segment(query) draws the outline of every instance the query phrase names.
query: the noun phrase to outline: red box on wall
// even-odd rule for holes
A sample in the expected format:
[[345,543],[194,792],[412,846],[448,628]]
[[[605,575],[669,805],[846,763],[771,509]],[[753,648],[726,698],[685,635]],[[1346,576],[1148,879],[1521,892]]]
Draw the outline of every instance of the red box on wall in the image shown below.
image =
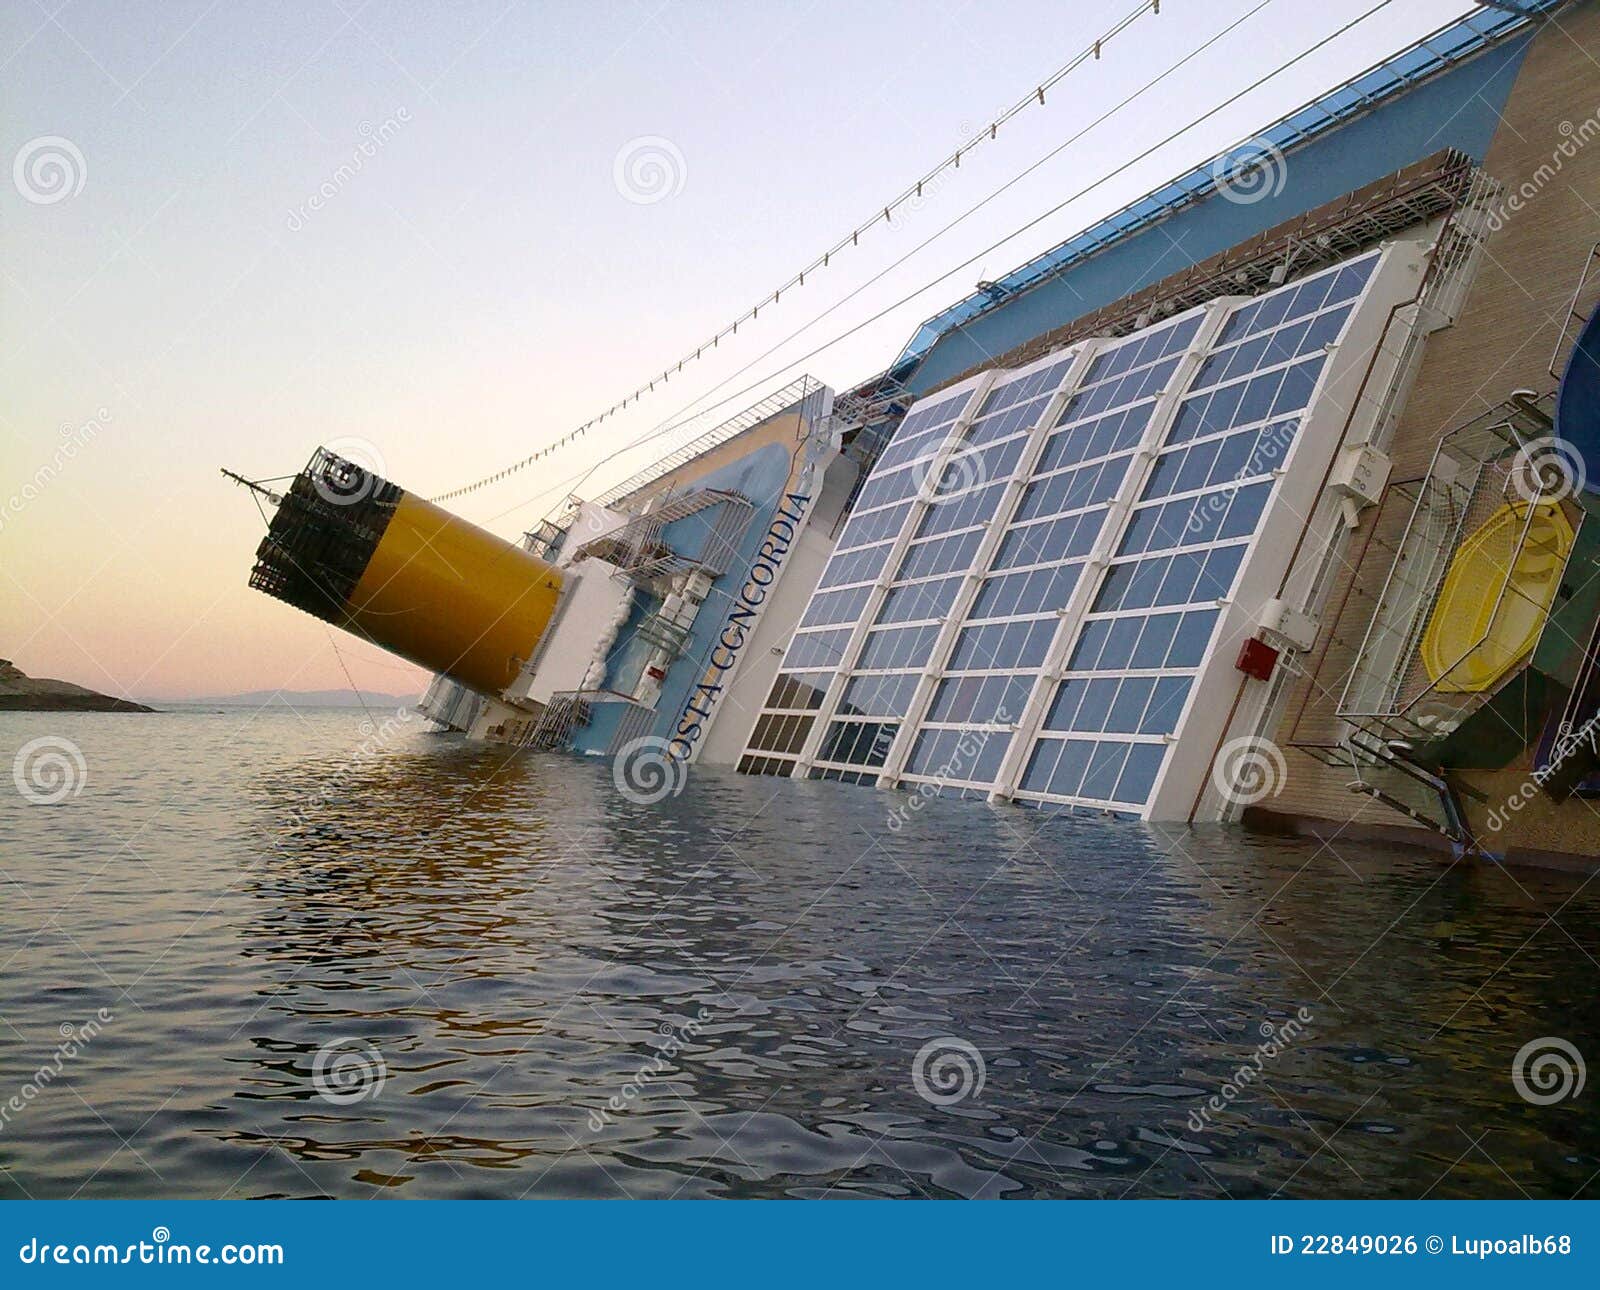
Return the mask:
[[1235,663],[1237,669],[1252,678],[1261,681],[1271,680],[1279,655],[1279,650],[1256,638],[1249,638],[1242,645]]

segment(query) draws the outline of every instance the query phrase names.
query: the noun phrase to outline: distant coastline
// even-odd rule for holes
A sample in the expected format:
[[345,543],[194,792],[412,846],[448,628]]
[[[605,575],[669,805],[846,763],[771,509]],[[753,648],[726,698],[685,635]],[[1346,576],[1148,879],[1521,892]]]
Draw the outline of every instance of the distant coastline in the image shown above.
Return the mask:
[[262,690],[226,695],[212,695],[189,698],[153,699],[156,703],[188,707],[240,707],[261,708],[267,706],[301,708],[376,708],[411,707],[419,700],[420,693],[395,694],[338,689],[304,691],[282,690]]
[[133,701],[112,697],[69,682],[54,679],[29,677],[8,660],[0,660],[0,711],[66,711],[152,713],[155,709]]

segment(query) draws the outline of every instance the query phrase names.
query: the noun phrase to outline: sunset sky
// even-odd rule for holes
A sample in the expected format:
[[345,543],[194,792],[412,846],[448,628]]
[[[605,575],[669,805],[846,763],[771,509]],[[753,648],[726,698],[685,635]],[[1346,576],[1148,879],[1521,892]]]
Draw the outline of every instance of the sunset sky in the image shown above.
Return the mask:
[[[426,497],[470,481],[559,438],[711,335],[843,235],[1128,12],[1137,1],[710,3],[250,3],[11,0],[0,24],[0,653],[27,671],[140,698],[345,686],[417,692],[422,673],[245,586],[262,521],[248,494],[217,474],[225,466],[253,477],[292,475],[320,442],[363,440],[388,478]],[[1137,23],[979,150],[891,229],[882,225],[705,361],[540,466],[450,505],[511,540],[562,501],[575,478],[629,440],[765,377],[763,384],[657,444],[604,467],[585,488],[596,492],[804,369],[841,388],[886,367],[923,317],[1472,6],[1456,0],[1402,0],[1231,108],[964,270],[956,266],[1369,8],[1376,0],[1276,0],[1212,49],[810,329],[796,331],[1260,0],[1179,0]],[[631,146],[656,149],[673,173],[662,200],[644,200],[619,162]],[[812,358],[804,355],[922,287],[919,294]]]

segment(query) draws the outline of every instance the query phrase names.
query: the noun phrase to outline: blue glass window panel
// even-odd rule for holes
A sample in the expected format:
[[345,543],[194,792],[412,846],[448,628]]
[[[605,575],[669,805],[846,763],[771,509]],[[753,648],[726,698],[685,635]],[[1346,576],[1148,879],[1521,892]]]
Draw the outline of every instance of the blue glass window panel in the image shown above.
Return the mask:
[[1200,431],[1200,435],[1210,435],[1240,424],[1239,407],[1246,390],[1244,384],[1235,384],[1217,390],[1213,394],[1205,410],[1203,425]]
[[1130,666],[1135,669],[1154,669],[1163,667],[1179,623],[1180,615],[1175,613],[1151,615],[1145,622],[1145,626],[1130,661]]
[[1118,554],[1135,554],[1143,551],[1149,547],[1157,532],[1163,508],[1159,507],[1148,507],[1134,512],[1131,517]]
[[1135,563],[1124,563],[1113,566],[1106,575],[1092,607],[1092,612],[1108,612],[1121,608],[1123,599],[1133,578],[1136,568]]
[[907,762],[907,772],[911,774],[927,774],[945,760],[939,755],[946,736],[956,733],[945,731],[923,731],[916,739]]
[[1256,431],[1244,431],[1229,436],[1218,442],[1217,452],[1206,480],[1208,486],[1234,481],[1261,472],[1249,468],[1252,456],[1261,436]]
[[1046,790],[1051,793],[1066,796],[1077,795],[1088,762],[1095,745],[1089,742],[1078,740],[1069,740],[1062,743],[1059,758],[1055,763]]
[[1035,686],[1035,677],[1026,675],[1000,678],[990,678],[985,683],[984,700],[987,705],[985,710],[993,713],[992,719],[1001,722],[1014,722],[1020,719]]
[[1221,445],[1220,440],[1211,440],[1191,446],[1185,453],[1185,461],[1172,492],[1181,493],[1204,487]]
[[1249,475],[1263,475],[1282,466],[1298,433],[1300,422],[1297,417],[1263,426],[1258,433],[1248,466]]
[[895,722],[878,722],[834,721],[828,728],[819,755],[820,760],[872,767],[881,767],[884,763],[899,727]]
[[937,623],[915,627],[880,629],[869,633],[856,665],[857,670],[883,670],[921,667],[926,664],[939,629]]
[[1170,735],[1175,729],[1193,681],[1192,677],[1160,677],[1158,681],[1142,722],[1140,733],[1150,735]]
[[1193,599],[1195,585],[1204,568],[1204,554],[1179,552],[1163,563],[1167,574],[1162,582],[1160,591],[1154,603],[1160,605],[1173,605],[1187,603]]
[[1099,670],[1112,670],[1127,667],[1144,621],[1142,617],[1125,617],[1114,620],[1098,663]]
[[897,575],[897,581],[911,581],[919,578],[965,570],[969,568],[983,534],[983,530],[974,530],[959,535],[937,538],[909,547]]
[[1271,413],[1275,398],[1283,382],[1284,374],[1281,369],[1253,378],[1240,386],[1232,387],[1242,392],[1241,400],[1234,416],[1227,425],[1215,428],[1228,428],[1234,425],[1247,425],[1265,420]]
[[1129,751],[1129,744],[1120,742],[1102,742],[1095,747],[1082,783],[1077,791],[1078,796],[1098,800],[1108,800],[1112,798]]
[[1192,504],[1189,523],[1184,545],[1195,545],[1215,541],[1221,528],[1227,508],[1220,505],[1212,504],[1213,498],[1202,497]]
[[872,587],[868,586],[848,590],[818,593],[813,596],[800,623],[800,627],[842,623],[854,623],[859,617],[872,591]]
[[1218,610],[1194,610],[1184,614],[1166,665],[1171,668],[1197,668],[1202,661],[1218,616]]
[[984,732],[974,766],[965,778],[978,783],[992,783],[996,777],[1012,736],[1009,732]]
[[1121,599],[1120,608],[1125,610],[1142,609],[1148,608],[1155,604],[1167,569],[1167,562],[1161,558],[1134,563],[1131,577]]
[[1166,442],[1170,445],[1186,442],[1200,434],[1204,422],[1206,407],[1209,401],[1209,396],[1202,395],[1188,398],[1180,405],[1179,410],[1168,433]]
[[1089,683],[1072,724],[1072,730],[1088,733],[1098,732],[1102,729],[1118,686],[1117,679],[1095,679]]
[[982,689],[982,678],[968,676],[948,678],[940,682],[929,708],[927,720],[937,722],[965,721],[970,718]]
[[1049,791],[1049,786],[1063,747],[1063,741],[1050,739],[1039,739],[1036,744],[1019,784],[1021,791],[1044,792]]
[[1303,352],[1310,353],[1336,341],[1339,336],[1351,310],[1347,307],[1330,311],[1315,318],[1308,329],[1302,347]]
[[1299,357],[1304,353],[1303,342],[1310,325],[1309,320],[1285,325],[1270,335],[1261,366],[1266,366],[1289,361]]
[[785,667],[792,669],[799,669],[809,667],[837,667],[848,644],[851,631],[847,629],[797,635],[792,639],[785,657]]
[[1203,313],[1195,314],[1174,324],[1162,335],[1162,351],[1171,354],[1187,349],[1198,331],[1203,319]]
[[1264,481],[1239,488],[1234,495],[1218,534],[1220,539],[1225,540],[1249,535],[1254,532],[1272,488],[1271,481]]
[[1093,619],[1085,622],[1069,663],[1069,671],[1089,671],[1094,670],[1111,628],[1111,619]]
[[973,491],[938,498],[927,510],[915,535],[917,539],[949,532],[985,522],[993,516],[995,508],[1006,485],[1001,481]]
[[1118,449],[1122,424],[1117,417],[1107,417],[1096,423],[1084,441],[1083,460],[1090,460],[1110,454]]
[[1330,289],[1324,303],[1326,308],[1354,298],[1361,293],[1376,261],[1370,259],[1363,262],[1347,266],[1339,272],[1338,278]]
[[1331,274],[1321,274],[1301,285],[1295,292],[1293,301],[1285,313],[1285,321],[1302,318],[1314,313],[1322,307],[1335,275]]
[[1288,289],[1282,289],[1262,299],[1255,321],[1254,331],[1266,331],[1277,326],[1284,318],[1292,301],[1293,291]]
[[1126,763],[1112,795],[1116,801],[1143,805],[1147,802],[1165,756],[1165,747],[1158,744],[1139,743],[1131,745]]
[[1104,511],[1095,512],[1091,511],[1079,515],[1071,538],[1065,549],[1064,558],[1080,558],[1089,555],[1093,548],[1103,526],[1105,515]]
[[1080,565],[1066,565],[1036,570],[1021,576],[1025,578],[1024,588],[1016,606],[1019,613],[1051,613],[1065,608],[1077,584],[1081,569]]
[[1143,435],[1155,410],[1154,403],[1147,403],[1135,408],[1130,409],[1120,414],[1117,421],[1117,438],[1114,450],[1122,450],[1133,447]]
[[1325,362],[1325,356],[1319,356],[1305,360],[1286,370],[1282,386],[1272,404],[1271,416],[1278,416],[1288,412],[1301,410],[1309,403],[1318,377]]
[[1214,362],[1220,370],[1208,374],[1210,379],[1218,381],[1237,378],[1248,375],[1265,365],[1265,354],[1271,341],[1269,336],[1259,336],[1238,346],[1233,350],[1208,361],[1208,369]]
[[1250,331],[1258,308],[1258,304],[1252,303],[1237,308],[1225,324],[1216,341],[1218,346],[1225,345]]
[[818,588],[824,588],[874,580],[882,570],[892,547],[891,542],[879,546],[860,550],[831,558]]
[[1196,601],[1226,598],[1230,594],[1234,578],[1243,558],[1244,546],[1234,546],[1217,548],[1204,555],[1204,567],[1197,577],[1191,593],[1186,599]]
[[895,587],[888,592],[878,613],[876,625],[883,625],[939,618],[947,614],[963,580],[958,576]]
[[1128,677],[1122,681],[1110,709],[1104,729],[1109,733],[1130,734],[1136,733],[1155,686],[1155,678]]
[[1166,451],[1158,458],[1147,481],[1143,495],[1143,499],[1152,499],[1164,496],[1176,491],[1175,482],[1187,457],[1187,450]]
[[969,619],[976,620],[1009,616],[1017,612],[1028,574],[987,578],[982,584],[972,606]]
[[1053,730],[1072,730],[1075,718],[1084,695],[1091,683],[1087,678],[1068,678],[1060,684],[1045,717],[1043,728]]
[[855,677],[847,686],[841,699],[840,715],[887,716],[904,716],[917,683],[922,675],[914,672],[895,675]]
[[1017,664],[1020,668],[1036,668],[1042,666],[1056,631],[1056,621],[1049,619],[1038,619],[1028,625],[1028,631],[1020,652]]

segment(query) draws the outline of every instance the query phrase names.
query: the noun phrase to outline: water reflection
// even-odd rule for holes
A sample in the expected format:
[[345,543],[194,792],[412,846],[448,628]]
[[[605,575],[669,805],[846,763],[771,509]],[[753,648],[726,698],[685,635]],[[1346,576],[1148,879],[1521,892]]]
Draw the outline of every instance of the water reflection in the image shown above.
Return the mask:
[[[13,875],[87,952],[87,964],[27,905],[9,904],[3,946],[25,991],[5,1008],[23,1040],[44,1035],[64,1009],[111,995],[123,1013],[55,1088],[0,1135],[0,1186],[19,1194],[436,1195],[1574,1195],[1600,1168],[1594,1097],[1530,1106],[1510,1086],[1511,1058],[1526,1040],[1549,1033],[1596,1053],[1596,893],[1579,878],[1448,867],[1396,849],[1168,830],[939,801],[891,833],[885,794],[697,770],[683,795],[646,808],[619,798],[604,764],[480,749],[408,729],[373,756],[352,758],[352,718],[272,718],[226,740],[196,716],[184,742],[102,728],[94,761],[116,796],[82,800],[63,833],[26,812]],[[139,865],[75,892],[59,873],[151,820]],[[335,1055],[357,1053],[382,1065],[371,1085],[329,1086]],[[38,1053],[13,1035],[0,1046],[0,1076],[13,1080]],[[190,778],[178,807],[162,806],[178,772]]]

